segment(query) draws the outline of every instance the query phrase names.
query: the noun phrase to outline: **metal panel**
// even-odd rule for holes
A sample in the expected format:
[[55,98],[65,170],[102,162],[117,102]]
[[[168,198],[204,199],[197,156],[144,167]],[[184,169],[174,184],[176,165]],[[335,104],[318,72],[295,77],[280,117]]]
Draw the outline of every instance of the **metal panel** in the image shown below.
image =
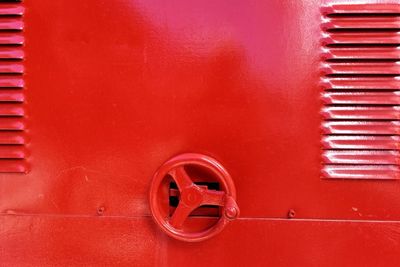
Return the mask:
[[188,266],[196,267],[211,266],[281,266],[323,266],[327,267],[348,266],[394,266],[398,266],[398,243],[394,241],[400,238],[400,222],[371,222],[323,220],[243,219],[235,221],[217,238],[207,242],[190,244],[165,237],[157,233],[150,218],[142,217],[127,218],[111,217],[65,216],[16,216],[0,217],[0,225],[3,225],[3,233],[0,245],[4,248],[2,254],[2,264],[9,266],[83,266]]
[[[321,33],[320,1],[255,1],[253,5],[240,0],[236,6],[224,0],[190,1],[79,1],[72,6],[68,0],[24,2],[28,11],[24,16],[24,36],[27,42],[19,52],[24,53],[24,89],[6,89],[19,103],[4,101],[4,105],[15,104],[23,108],[24,120],[14,132],[18,137],[0,136],[7,143],[28,142],[30,172],[22,177],[1,173],[1,210],[60,216],[91,215],[101,213],[105,216],[149,216],[148,193],[151,178],[162,163],[172,156],[187,152],[198,152],[216,158],[231,174],[238,191],[237,200],[244,218],[286,218],[290,209],[295,209],[297,218],[360,219],[348,205],[352,202],[369,220],[400,219],[400,203],[392,183],[362,181],[320,180],[322,156],[329,143],[323,138],[330,137],[329,144],[347,150],[361,149],[398,150],[395,135],[399,128],[394,119],[374,119],[374,115],[396,117],[395,111],[400,99],[396,90],[352,90],[321,90],[320,79],[321,47],[319,41]],[[366,104],[372,108],[386,107],[391,110],[373,109],[357,113],[371,123],[382,122],[389,135],[370,134],[372,139],[363,138],[366,134],[344,134],[339,136],[355,136],[354,140],[333,139],[336,135],[321,136],[321,109],[354,104],[323,104],[319,98],[321,91],[327,96],[337,98],[339,93],[355,102],[364,94],[366,103],[380,103],[384,105]],[[332,121],[348,121],[361,120],[350,108],[341,115],[331,108]],[[8,105],[3,114],[22,114],[22,110],[10,110]],[[246,10],[241,16],[233,15],[240,9]],[[352,124],[331,127],[358,127]],[[23,196],[18,202],[14,201],[16,195]],[[21,96],[10,93],[25,92]],[[328,61],[338,63],[339,59]],[[389,202],[391,209],[385,209]]]
[[[1,263],[7,265],[70,266],[82,264],[132,266],[149,265],[184,266],[224,265],[277,266],[395,266],[398,262],[398,226],[396,221],[400,219],[400,198],[398,192],[398,165],[386,164],[397,159],[399,141],[396,110],[399,102],[397,90],[330,89],[324,91],[320,83],[321,76],[337,81],[338,75],[370,74],[364,57],[383,63],[391,63],[399,57],[396,46],[346,47],[340,44],[321,48],[321,1],[262,1],[189,0],[83,1],[58,0],[54,1],[23,1],[27,11],[24,15],[24,46],[0,47],[0,57],[24,58],[24,89],[3,89],[12,92],[25,92],[15,98],[22,102],[2,101],[4,119],[24,119],[23,124],[14,124],[28,130],[0,131],[0,143],[21,145],[30,141],[22,155],[29,155],[30,171],[25,175],[0,173]],[[148,199],[151,177],[167,158],[186,152],[202,153],[217,159],[230,173],[237,189],[237,201],[241,209],[240,218],[228,226],[219,236],[199,244],[180,243],[167,237],[150,221]],[[387,128],[391,134],[335,134],[321,135],[321,120],[346,122],[367,121],[378,127]],[[329,97],[352,96],[351,102],[364,95],[365,104],[336,104],[320,102],[320,92]],[[348,154],[333,154],[343,150],[377,150],[377,154],[358,153],[368,158],[356,166],[342,162],[361,159]],[[386,80],[397,70],[396,66],[380,64],[373,72]],[[338,65],[353,55],[361,65],[355,64],[357,73]],[[335,53],[330,72],[319,68],[327,53]],[[331,159],[341,162],[321,166],[323,153],[329,153]],[[320,179],[321,170],[334,176],[340,179]],[[25,165],[7,165],[10,170],[25,171]],[[376,154],[381,163],[370,165],[369,158]],[[365,131],[362,124],[357,129]]]

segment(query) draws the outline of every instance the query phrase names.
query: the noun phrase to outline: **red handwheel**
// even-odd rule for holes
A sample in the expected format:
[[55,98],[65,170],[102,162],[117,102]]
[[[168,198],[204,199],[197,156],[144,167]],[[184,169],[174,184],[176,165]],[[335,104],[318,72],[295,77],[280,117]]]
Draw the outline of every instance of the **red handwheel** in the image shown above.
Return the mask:
[[[236,203],[236,192],[234,184],[230,175],[221,164],[211,157],[200,154],[188,153],[176,156],[166,162],[158,169],[153,178],[150,193],[150,206],[153,217],[158,226],[167,234],[172,237],[184,241],[200,241],[208,239],[222,231],[229,221],[236,219],[239,215],[239,209]],[[220,207],[219,218],[215,223],[198,231],[188,231],[185,226],[191,213],[198,208],[205,205],[210,206],[216,206]],[[204,186],[197,185],[187,170],[190,167],[200,168],[207,171],[220,185],[220,190],[211,190]],[[176,208],[172,214],[169,213],[168,204],[168,179],[176,183],[179,193],[179,202]],[[193,177],[198,180],[200,177]]]

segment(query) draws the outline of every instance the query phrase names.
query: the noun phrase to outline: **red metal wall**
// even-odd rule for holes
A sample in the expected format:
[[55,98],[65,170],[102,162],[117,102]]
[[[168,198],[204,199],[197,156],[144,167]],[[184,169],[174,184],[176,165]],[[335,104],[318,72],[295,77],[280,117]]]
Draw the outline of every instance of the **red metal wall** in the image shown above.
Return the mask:
[[[0,174],[0,266],[110,265],[129,266],[202,266],[206,265],[261,266],[397,266],[400,234],[400,188],[397,181],[356,180],[321,180],[321,101],[320,97],[321,7],[324,3],[318,0],[306,1],[257,0],[249,1],[128,0],[108,1],[26,0],[24,19],[26,116],[30,171],[26,174]],[[216,237],[204,242],[189,243],[173,240],[160,231],[152,221],[147,199],[153,174],[169,157],[186,152],[202,153],[214,157],[229,171],[235,184],[241,216]],[[293,219],[286,219],[290,209],[296,211]]]

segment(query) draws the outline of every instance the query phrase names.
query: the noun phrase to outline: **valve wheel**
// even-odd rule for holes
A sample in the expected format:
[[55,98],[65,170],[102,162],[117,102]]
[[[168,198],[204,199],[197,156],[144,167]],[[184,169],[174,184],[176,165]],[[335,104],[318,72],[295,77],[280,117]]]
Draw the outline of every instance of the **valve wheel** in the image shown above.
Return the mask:
[[[165,233],[174,238],[179,240],[192,242],[205,240],[221,232],[228,222],[235,219],[239,216],[239,209],[236,203],[236,192],[235,187],[230,175],[221,164],[211,157],[200,154],[188,153],[176,156],[169,160],[160,167],[155,174],[151,185],[150,196],[150,207],[154,221]],[[189,232],[184,229],[185,222],[187,221],[190,214],[196,209],[204,205],[221,207],[220,217],[216,223],[206,229],[195,232]],[[164,199],[160,199],[160,193],[163,189],[163,183],[168,176],[175,181],[179,191],[179,203],[171,217],[161,208],[167,201]],[[197,166],[208,170],[218,181],[222,187],[222,191],[212,190],[194,183],[185,168],[187,166]]]

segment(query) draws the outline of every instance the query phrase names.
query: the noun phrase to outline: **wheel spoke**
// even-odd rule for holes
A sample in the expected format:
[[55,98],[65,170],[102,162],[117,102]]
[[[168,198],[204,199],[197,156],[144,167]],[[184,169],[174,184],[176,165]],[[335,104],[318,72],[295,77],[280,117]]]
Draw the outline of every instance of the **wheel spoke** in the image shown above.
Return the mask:
[[202,194],[203,196],[202,206],[203,205],[207,205],[224,206],[225,198],[226,193],[222,191],[210,190],[204,190]]
[[193,181],[191,179],[188,175],[186,171],[183,166],[180,166],[170,171],[169,173],[174,179],[177,185],[180,192],[181,192],[186,188],[194,185]]
[[177,207],[169,222],[173,227],[177,229],[181,229],[183,225],[183,224],[186,219],[194,209],[181,203],[177,206]]

